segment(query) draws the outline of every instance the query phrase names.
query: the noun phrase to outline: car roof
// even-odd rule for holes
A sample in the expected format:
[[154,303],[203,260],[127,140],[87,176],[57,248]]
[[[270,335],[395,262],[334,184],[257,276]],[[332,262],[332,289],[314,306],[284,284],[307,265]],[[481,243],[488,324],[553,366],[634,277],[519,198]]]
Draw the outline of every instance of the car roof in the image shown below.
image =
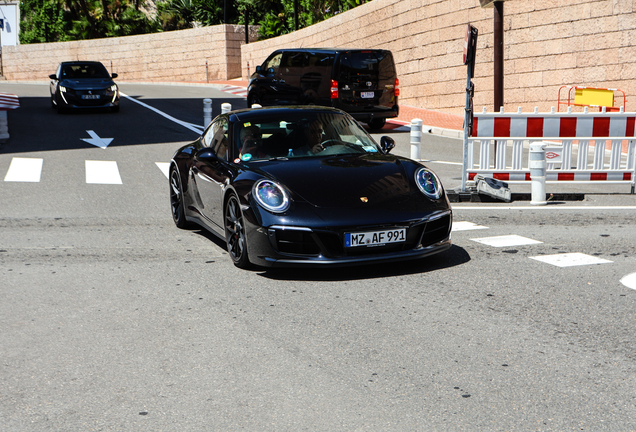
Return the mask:
[[348,115],[343,111],[335,108],[319,106],[302,106],[287,106],[283,107],[279,106],[256,108],[246,108],[232,111],[227,114],[230,116],[236,115],[238,120],[247,120],[251,118],[257,118],[263,115],[272,116],[272,115],[283,114],[290,111],[299,112],[324,113],[332,113],[344,115]]
[[341,52],[362,51],[389,51],[384,49],[362,48],[314,48],[311,47],[307,48],[289,48],[279,49],[275,52],[320,52],[337,53]]
[[99,64],[103,65],[104,64],[98,61],[65,61],[60,63],[62,65],[74,65],[93,64]]

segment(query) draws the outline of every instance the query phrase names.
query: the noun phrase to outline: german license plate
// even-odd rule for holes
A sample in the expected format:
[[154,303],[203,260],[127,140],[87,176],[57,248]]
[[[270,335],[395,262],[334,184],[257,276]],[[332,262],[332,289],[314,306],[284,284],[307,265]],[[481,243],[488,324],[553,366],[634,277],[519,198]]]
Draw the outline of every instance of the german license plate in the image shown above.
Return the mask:
[[95,95],[89,94],[91,95],[81,95],[82,99],[99,99],[100,97],[100,95]]
[[374,92],[361,92],[361,98],[374,98],[375,95]]
[[345,247],[372,246],[379,246],[393,243],[406,242],[406,228],[397,228],[395,229],[367,232],[353,233],[345,233]]

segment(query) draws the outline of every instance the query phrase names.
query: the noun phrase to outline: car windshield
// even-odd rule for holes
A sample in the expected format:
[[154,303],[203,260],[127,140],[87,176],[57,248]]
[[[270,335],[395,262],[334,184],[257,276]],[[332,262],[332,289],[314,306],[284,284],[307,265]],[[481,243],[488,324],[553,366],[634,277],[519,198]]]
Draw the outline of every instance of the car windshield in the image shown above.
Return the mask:
[[291,109],[275,116],[268,116],[265,111],[259,120],[241,121],[236,123],[233,135],[235,152],[242,161],[266,160],[274,158],[301,158],[353,154],[376,153],[380,152],[379,147],[359,124],[348,115],[335,112],[316,112]]
[[108,72],[104,66],[99,63],[94,64],[82,64],[64,65],[62,68],[62,78],[65,79],[100,78],[109,78],[110,76]]

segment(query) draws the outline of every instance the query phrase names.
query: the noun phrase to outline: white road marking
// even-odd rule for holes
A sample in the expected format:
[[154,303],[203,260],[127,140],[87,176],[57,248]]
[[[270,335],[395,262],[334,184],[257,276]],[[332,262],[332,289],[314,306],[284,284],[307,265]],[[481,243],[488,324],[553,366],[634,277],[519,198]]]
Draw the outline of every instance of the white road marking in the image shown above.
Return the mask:
[[86,132],[92,137],[90,138],[82,138],[80,139],[92,145],[99,147],[103,149],[106,149],[111,142],[112,142],[114,138],[102,138],[98,136],[95,132],[91,130],[87,130]]
[[91,184],[122,184],[122,182],[117,165],[117,162],[113,161],[99,161],[85,160],[86,176],[86,183]]
[[169,169],[170,163],[158,162],[156,162],[156,164],[166,177],[167,179],[169,176]]
[[441,164],[452,165],[463,166],[463,163],[453,162],[446,161],[430,160],[423,160],[419,159],[421,160],[417,160],[418,162],[429,163],[436,163]]
[[621,283],[627,287],[636,290],[636,273],[633,273],[626,276],[621,279]]
[[39,158],[25,158],[13,157],[10,166],[6,175],[4,181],[9,182],[40,182],[43,159]]
[[470,239],[473,241],[487,245],[495,247],[507,247],[527,245],[536,244],[540,244],[544,242],[539,241],[516,235],[503,235],[505,236],[500,236],[480,238]]
[[560,267],[565,267],[587,265],[612,263],[612,261],[607,260],[580,253],[567,253],[563,254],[560,254],[530,257],[532,259]]
[[200,135],[204,129],[202,126],[195,126],[190,123],[179,120],[153,107],[148,105],[125,94],[120,92],[120,95],[126,98],[131,101],[136,103],[180,125]]
[[452,232],[459,231],[473,230],[484,229],[488,229],[488,227],[475,224],[471,222],[463,221],[459,221],[457,222],[453,222],[452,227]]
[[453,210],[590,210],[594,211],[601,210],[636,210],[636,206],[575,206],[557,205],[535,206],[519,206],[515,207],[507,206],[482,206],[484,207],[477,206],[460,206],[452,205]]

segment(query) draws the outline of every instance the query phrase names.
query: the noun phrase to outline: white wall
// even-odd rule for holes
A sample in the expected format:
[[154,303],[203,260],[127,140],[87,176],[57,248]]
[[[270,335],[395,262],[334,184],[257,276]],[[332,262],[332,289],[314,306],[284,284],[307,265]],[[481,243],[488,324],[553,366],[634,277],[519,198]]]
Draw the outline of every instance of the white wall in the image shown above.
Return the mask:
[[19,4],[17,3],[8,3],[0,4],[0,18],[4,20],[4,27],[0,33],[1,43],[2,46],[15,46],[19,44],[19,24],[20,20],[19,15]]

